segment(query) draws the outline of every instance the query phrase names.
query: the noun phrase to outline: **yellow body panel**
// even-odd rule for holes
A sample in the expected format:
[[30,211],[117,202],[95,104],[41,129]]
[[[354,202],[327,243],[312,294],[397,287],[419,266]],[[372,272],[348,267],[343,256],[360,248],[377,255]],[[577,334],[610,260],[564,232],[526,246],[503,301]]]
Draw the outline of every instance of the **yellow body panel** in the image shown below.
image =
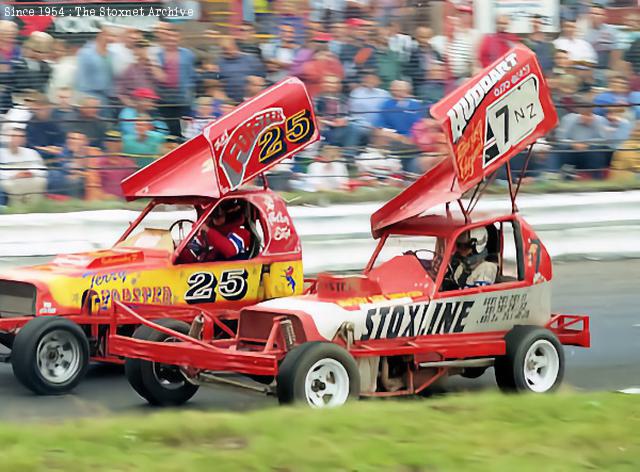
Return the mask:
[[271,263],[262,275],[264,263],[258,261],[229,261],[221,262],[185,264],[155,269],[134,268],[129,270],[109,269],[87,272],[76,277],[50,273],[41,279],[45,279],[50,292],[51,300],[59,310],[71,309],[74,311],[81,308],[83,294],[89,291],[94,298],[94,306],[99,306],[101,311],[109,309],[114,298],[125,302],[149,304],[204,304],[213,303],[222,306],[246,305],[269,298],[301,294],[303,289],[302,260]]

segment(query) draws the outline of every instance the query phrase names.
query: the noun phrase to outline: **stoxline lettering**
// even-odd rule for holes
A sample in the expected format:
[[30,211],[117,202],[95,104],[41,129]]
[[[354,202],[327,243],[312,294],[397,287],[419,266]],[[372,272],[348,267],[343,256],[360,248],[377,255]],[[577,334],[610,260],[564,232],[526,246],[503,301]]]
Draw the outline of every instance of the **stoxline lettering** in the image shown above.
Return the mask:
[[368,310],[365,322],[365,331],[361,336],[360,340],[379,339],[391,339],[399,337],[410,337],[437,334],[459,333],[464,331],[466,319],[475,301],[459,301],[457,302],[438,302],[429,315],[429,304],[402,305],[373,308]]
[[447,113],[451,123],[452,141],[457,143],[475,112],[477,108],[485,97],[505,74],[515,67],[517,63],[517,54],[511,53],[487,74],[480,79],[476,85],[469,89],[466,93]]

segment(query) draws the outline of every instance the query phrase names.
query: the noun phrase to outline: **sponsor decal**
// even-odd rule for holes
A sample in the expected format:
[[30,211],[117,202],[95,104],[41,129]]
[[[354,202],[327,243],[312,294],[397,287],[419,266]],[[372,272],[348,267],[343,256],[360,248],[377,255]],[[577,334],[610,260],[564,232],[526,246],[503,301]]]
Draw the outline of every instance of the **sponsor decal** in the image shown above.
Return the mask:
[[246,269],[235,269],[222,272],[219,281],[213,272],[196,272],[191,274],[187,281],[189,287],[184,295],[184,299],[188,304],[205,303],[215,303],[218,294],[227,300],[232,301],[242,300],[246,295],[248,290],[248,285],[247,280],[249,275]]
[[365,323],[365,332],[361,335],[361,340],[404,337],[410,337],[437,334],[459,333],[464,331],[466,320],[475,301],[459,301],[455,302],[437,302],[434,309],[429,312],[429,303],[410,305],[386,306],[368,310]]
[[[489,324],[507,321],[528,319],[530,315],[526,292],[508,295],[492,296],[487,297],[483,300],[471,300],[443,301],[402,305],[382,306],[369,309],[366,314],[364,331],[359,340],[384,339],[458,333],[462,333],[475,318],[475,324]],[[477,307],[474,316],[470,317],[473,307]],[[482,310],[479,318],[477,310]]]
[[139,262],[143,260],[143,256],[142,252],[135,252],[133,253],[125,254],[121,255],[105,256],[100,258],[96,260],[96,266],[103,266],[134,263],[135,262]]
[[83,274],[83,278],[91,277],[90,285],[90,289],[113,282],[125,282],[127,279],[127,272],[122,271],[120,272],[114,272],[103,274],[99,274],[89,273]]
[[495,323],[504,321],[519,320],[529,318],[530,312],[529,313],[527,293],[518,293],[509,295],[491,296],[484,299],[483,304],[483,314],[478,321],[478,323]]
[[42,315],[45,314],[55,314],[57,313],[57,309],[53,306],[51,302],[46,302],[46,300],[43,304],[42,308],[37,313]]
[[295,293],[296,283],[296,282],[293,276],[294,274],[294,270],[293,266],[289,266],[283,271],[284,273],[282,276],[286,281],[291,290],[292,293]]
[[460,99],[447,114],[450,119],[452,138],[453,142],[457,143],[462,136],[467,126],[474,115],[478,107],[484,99],[491,91],[494,86],[512,69],[517,65],[517,54],[511,53],[485,75],[472,87]]
[[268,108],[253,115],[235,128],[229,135],[227,131],[214,143],[214,149],[217,153],[220,149],[219,164],[228,180],[230,185],[230,191],[238,188],[243,180],[249,160],[261,136],[271,127],[285,122],[285,116],[282,108]]
[[355,297],[338,300],[335,302],[343,308],[356,307],[360,305],[378,303],[401,298],[416,298],[425,295],[419,291],[413,291],[411,292],[401,292],[397,293],[362,297]]
[[474,172],[474,158],[480,155],[483,147],[482,134],[482,121],[478,121],[473,127],[470,133],[462,138],[459,143],[455,155],[456,163],[460,180],[464,182],[471,178]]
[[528,265],[534,268],[534,274],[533,283],[536,284],[545,282],[546,278],[540,273],[541,257],[540,241],[536,238],[537,239],[529,239],[529,248],[527,252],[528,256]]
[[100,306],[100,310],[108,310],[114,300],[121,301],[127,303],[154,304],[158,304],[169,305],[173,303],[173,296],[170,286],[142,286],[138,287],[117,289],[104,289],[96,292],[98,300],[95,302]]

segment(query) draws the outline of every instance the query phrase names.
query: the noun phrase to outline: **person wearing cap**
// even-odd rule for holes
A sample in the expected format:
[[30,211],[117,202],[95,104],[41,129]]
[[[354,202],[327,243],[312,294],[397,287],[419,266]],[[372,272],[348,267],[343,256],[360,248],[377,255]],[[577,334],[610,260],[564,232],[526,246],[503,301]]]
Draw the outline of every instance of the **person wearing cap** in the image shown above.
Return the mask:
[[153,119],[153,124],[155,129],[168,135],[168,128],[166,123],[155,115],[154,110],[158,97],[154,90],[149,88],[136,88],[132,93],[132,98],[133,106],[123,108],[119,114],[120,130],[123,136],[132,135],[136,134],[135,125],[135,121],[139,115],[144,114],[151,115]]
[[133,107],[135,103],[134,92],[139,89],[154,90],[157,85],[156,76],[159,74],[155,71],[159,66],[150,60],[149,53],[149,48],[150,44],[148,40],[140,38],[132,46],[134,60],[123,72],[116,81],[116,94],[125,107]]

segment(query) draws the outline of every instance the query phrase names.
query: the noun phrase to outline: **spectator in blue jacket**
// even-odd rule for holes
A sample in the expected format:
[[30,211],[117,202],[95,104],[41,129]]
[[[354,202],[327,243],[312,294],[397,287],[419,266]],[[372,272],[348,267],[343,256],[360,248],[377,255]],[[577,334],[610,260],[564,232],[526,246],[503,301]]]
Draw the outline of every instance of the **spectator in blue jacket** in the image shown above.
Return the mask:
[[113,93],[114,79],[114,58],[107,46],[113,42],[114,38],[110,28],[104,26],[94,40],[89,42],[78,51],[77,60],[77,65],[75,81],[75,90],[83,94],[89,95],[99,98],[102,105],[109,105]]
[[386,130],[386,135],[391,141],[391,148],[401,159],[403,169],[408,172],[419,173],[417,158],[420,152],[411,138],[411,128],[426,114],[423,105],[417,100],[411,98],[411,86],[407,81],[397,80],[392,82],[390,90],[392,98],[383,103],[381,112],[379,116],[378,126]]
[[606,116],[608,115],[607,107],[602,106],[615,105],[633,104],[634,113],[636,119],[640,118],[640,92],[630,91],[629,81],[624,75],[617,73],[609,77],[609,90],[599,94],[594,97],[593,103],[597,106],[594,111],[597,115]]
[[163,44],[158,53],[159,68],[153,70],[159,83],[158,88],[160,99],[161,111],[172,135],[181,136],[180,118],[189,114],[194,96],[196,84],[195,54],[190,50],[179,46],[179,34],[171,27],[167,27],[166,33],[162,37]]
[[227,96],[236,102],[242,101],[246,86],[247,77],[251,75],[265,77],[265,70],[263,64],[256,56],[244,53],[240,51],[234,38],[224,38],[221,43],[222,55],[218,63],[221,79],[223,82]]
[[58,122],[54,121],[51,116],[52,112],[52,108],[47,98],[44,94],[38,94],[33,104],[33,115],[26,128],[26,137],[27,147],[37,150],[46,161],[60,155],[65,141],[65,134]]

